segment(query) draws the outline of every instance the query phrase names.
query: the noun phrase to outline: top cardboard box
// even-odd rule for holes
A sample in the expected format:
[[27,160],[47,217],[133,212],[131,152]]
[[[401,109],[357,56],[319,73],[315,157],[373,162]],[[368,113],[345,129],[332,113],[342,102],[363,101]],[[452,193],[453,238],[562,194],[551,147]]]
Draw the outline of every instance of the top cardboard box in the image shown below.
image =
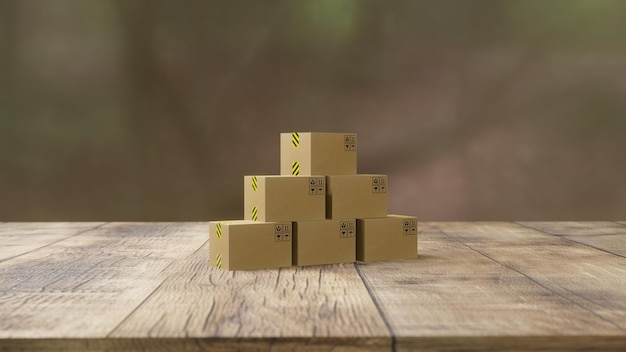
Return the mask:
[[280,152],[281,175],[303,176],[316,175],[353,175],[357,173],[357,138],[355,133],[330,133],[308,132],[295,132],[291,133],[281,133]]

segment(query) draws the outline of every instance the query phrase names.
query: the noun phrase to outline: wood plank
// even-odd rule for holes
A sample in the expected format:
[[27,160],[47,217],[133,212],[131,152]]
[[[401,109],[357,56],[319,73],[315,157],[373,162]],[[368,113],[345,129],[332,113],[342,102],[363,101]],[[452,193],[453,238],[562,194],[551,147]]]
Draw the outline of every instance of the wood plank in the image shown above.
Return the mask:
[[571,236],[576,236],[580,235],[585,236],[606,235],[621,234],[626,233],[626,226],[616,222],[516,222],[516,223],[554,235]]
[[596,248],[622,257],[626,257],[626,231],[622,234],[591,236],[561,236],[570,240],[576,242]]
[[64,222],[66,223],[0,223],[0,262],[10,259],[28,252],[32,250],[46,246],[56,242],[102,225],[103,223],[90,222],[76,223]]
[[[618,256],[519,225],[510,223],[446,223],[438,226],[438,228],[476,251],[529,278],[575,305],[590,312],[616,328],[622,337],[626,337],[626,259]],[[609,328],[605,332],[599,331],[600,336],[609,333]],[[592,233],[603,233],[604,230],[599,230]],[[593,335],[592,330],[587,333]]]
[[241,342],[245,342],[253,349],[293,349],[325,350],[344,349],[386,351],[390,350],[392,341],[384,322],[353,264],[284,268],[283,269],[228,272],[208,267],[208,243],[201,250],[169,267],[163,274],[168,278],[134,313],[115,330],[111,337],[140,339],[155,338],[191,338],[223,343],[222,348],[239,348]]
[[590,223],[582,223],[579,225],[573,225],[567,222],[554,222],[550,223],[538,222],[525,222],[520,224],[546,233],[560,236],[563,238],[624,257],[626,257],[626,226],[622,226],[617,223],[602,222]]
[[470,351],[537,351],[546,352],[587,351],[610,352],[623,352],[625,343],[622,336],[591,336],[582,335],[578,336],[455,336],[421,337],[417,339],[400,339],[396,345],[396,351],[453,351],[457,352]]
[[[232,339],[190,338],[117,338],[77,339],[73,338],[63,339],[22,339],[0,340],[0,351],[56,351],[60,352],[71,351],[139,351],[183,351],[187,352],[200,351],[286,351],[361,351],[382,350],[380,349],[361,345],[361,341],[355,337],[352,345],[350,338],[326,339],[320,337],[312,341],[308,338],[282,338],[273,340],[261,338],[246,338],[238,340]],[[389,344],[383,351],[390,351]]]
[[[568,271],[569,275],[559,276],[559,267],[568,265],[567,260],[573,259],[540,261],[541,254],[532,254],[533,250],[542,251],[542,244],[554,244],[554,240],[559,241],[561,251],[571,249],[556,237],[547,235],[513,224],[472,225],[467,223],[448,224],[444,223],[422,224],[419,241],[420,255],[417,259],[360,264],[358,268],[372,290],[395,337],[397,350],[483,350],[491,348],[525,350],[538,349],[553,350],[583,347],[604,349],[622,347],[626,341],[623,327],[608,318],[617,319],[623,310],[615,315],[605,312],[609,318],[599,315],[600,309],[593,310],[590,304],[582,305],[570,297],[572,293],[554,286],[567,286],[567,280],[575,282],[577,278],[575,273]],[[598,293],[591,298],[601,305],[621,309],[621,303],[611,304],[611,300],[623,298],[626,291],[618,280],[624,277],[624,266],[606,259],[607,254],[596,251],[593,258],[600,260],[596,269],[600,271],[599,266],[608,265],[607,272],[597,274],[609,281],[598,285],[610,296],[604,297]],[[515,271],[471,248],[482,244],[481,249],[498,248],[488,253],[504,261],[515,261]],[[509,232],[512,226],[520,233],[510,239]],[[531,239],[524,239],[525,232],[535,232]],[[538,260],[526,263],[524,259],[530,256]],[[617,283],[616,290],[606,287]],[[551,279],[556,279],[558,285],[550,284]],[[543,274],[531,276],[536,270]],[[586,265],[595,266],[590,259]],[[440,232],[439,228],[447,232],[451,235]],[[512,246],[507,252],[507,243]]]
[[[33,342],[27,339],[61,339],[104,338],[150,294],[163,282],[164,277],[161,272],[169,265],[198,249],[207,239],[206,223],[151,224],[131,223],[115,223],[85,232],[30,252],[0,264],[0,339],[12,339]],[[55,224],[41,224],[42,229],[59,226]]]

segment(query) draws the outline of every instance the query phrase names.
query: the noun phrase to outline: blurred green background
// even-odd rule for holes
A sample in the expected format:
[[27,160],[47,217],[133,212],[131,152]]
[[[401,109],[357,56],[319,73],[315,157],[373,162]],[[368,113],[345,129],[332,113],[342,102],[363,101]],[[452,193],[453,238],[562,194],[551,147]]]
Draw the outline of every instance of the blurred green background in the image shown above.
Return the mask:
[[626,0],[402,1],[352,0],[271,1],[45,0],[0,0],[0,221],[73,220],[197,220],[242,218],[243,175],[279,173],[279,132],[330,131],[359,133],[359,173],[384,173],[390,176],[390,212],[418,215],[421,220],[555,220],[626,219]]

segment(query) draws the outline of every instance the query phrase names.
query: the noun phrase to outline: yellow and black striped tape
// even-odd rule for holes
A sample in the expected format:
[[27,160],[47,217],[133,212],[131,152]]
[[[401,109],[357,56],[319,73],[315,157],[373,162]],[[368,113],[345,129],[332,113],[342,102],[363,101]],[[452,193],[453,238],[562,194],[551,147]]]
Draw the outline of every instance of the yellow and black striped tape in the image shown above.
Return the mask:
[[218,253],[216,259],[216,267],[219,269],[223,268],[222,267],[222,258],[221,254]]
[[221,223],[218,222],[216,225],[216,234],[217,238],[222,238],[222,228]]
[[292,132],[292,146],[294,147],[298,147],[300,143],[299,133],[297,132]]
[[252,219],[253,221],[257,221],[258,217],[258,210],[256,206],[253,206],[252,209]]
[[257,178],[258,177],[254,176],[252,178],[252,189],[253,191],[257,191],[258,186],[257,182]]
[[300,167],[299,162],[293,162],[292,165],[292,175],[296,176],[300,174]]

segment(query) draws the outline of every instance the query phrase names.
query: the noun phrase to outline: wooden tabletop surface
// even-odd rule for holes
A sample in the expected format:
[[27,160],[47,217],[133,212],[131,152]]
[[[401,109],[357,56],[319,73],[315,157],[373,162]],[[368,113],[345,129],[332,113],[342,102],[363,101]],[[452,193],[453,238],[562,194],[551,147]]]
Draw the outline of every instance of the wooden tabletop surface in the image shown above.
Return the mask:
[[486,222],[480,223],[444,222],[420,224],[418,259],[360,264],[346,264],[253,271],[225,272],[208,267],[208,223],[0,223],[0,350],[201,350],[205,349],[318,350],[344,349],[385,351],[414,349],[429,350],[574,350],[626,350],[626,222]]

